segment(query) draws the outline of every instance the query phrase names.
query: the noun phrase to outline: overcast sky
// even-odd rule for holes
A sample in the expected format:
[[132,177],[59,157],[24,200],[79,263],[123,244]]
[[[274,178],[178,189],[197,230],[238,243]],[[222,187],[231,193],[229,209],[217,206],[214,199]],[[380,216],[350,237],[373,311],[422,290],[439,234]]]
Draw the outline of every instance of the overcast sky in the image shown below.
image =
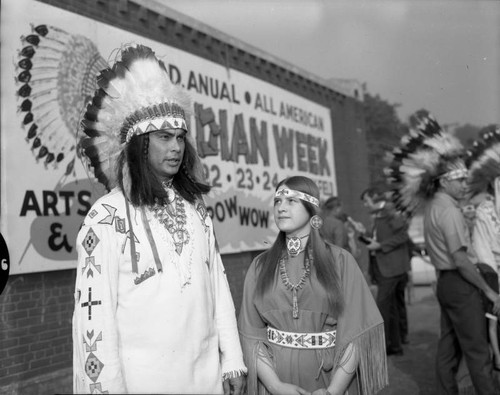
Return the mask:
[[334,78],[356,79],[367,84],[368,93],[379,95],[392,104],[400,103],[399,114],[403,121],[413,112],[423,107],[431,111],[441,124],[459,123],[480,126],[500,122],[500,1],[442,0],[353,0],[347,1],[323,0],[160,0],[167,6],[325,79]]

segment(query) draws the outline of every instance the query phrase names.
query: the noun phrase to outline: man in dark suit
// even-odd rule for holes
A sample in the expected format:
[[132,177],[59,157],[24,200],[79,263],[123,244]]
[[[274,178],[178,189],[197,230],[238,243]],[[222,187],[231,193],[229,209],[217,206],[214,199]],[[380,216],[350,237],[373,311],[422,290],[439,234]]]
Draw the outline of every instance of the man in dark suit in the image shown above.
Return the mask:
[[323,220],[323,224],[320,231],[324,238],[328,241],[349,251],[347,230],[344,222],[342,210],[342,203],[338,197],[329,197],[324,203],[321,208],[321,216]]
[[404,295],[405,288],[408,282],[408,272],[411,268],[410,264],[409,241],[407,221],[395,211],[391,203],[387,201],[386,196],[382,190],[374,187],[366,190],[361,194],[361,199],[372,215],[373,221],[372,231],[366,234],[370,239],[366,247],[370,253],[370,273],[374,282],[378,286],[377,297],[377,304],[384,320],[387,350],[388,355],[403,355],[402,345],[404,333],[401,333],[401,316],[406,310]]

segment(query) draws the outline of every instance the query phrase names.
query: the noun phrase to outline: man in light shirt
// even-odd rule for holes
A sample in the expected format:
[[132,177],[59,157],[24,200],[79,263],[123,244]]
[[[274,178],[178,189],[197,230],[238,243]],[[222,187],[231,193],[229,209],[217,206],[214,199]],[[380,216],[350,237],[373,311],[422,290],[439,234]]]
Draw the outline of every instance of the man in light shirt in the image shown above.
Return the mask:
[[486,324],[480,291],[493,303],[493,313],[498,314],[500,310],[500,296],[489,287],[474,266],[475,258],[472,253],[467,225],[457,202],[465,195],[467,184],[467,171],[463,162],[459,158],[444,165],[444,172],[436,180],[437,190],[425,208],[424,219],[424,235],[429,256],[438,273],[437,296],[441,310],[441,335],[439,340],[436,360],[438,394],[447,394],[458,393],[458,387],[455,377],[461,356],[464,356],[475,390],[477,394],[499,394],[492,373],[492,366],[486,334]]

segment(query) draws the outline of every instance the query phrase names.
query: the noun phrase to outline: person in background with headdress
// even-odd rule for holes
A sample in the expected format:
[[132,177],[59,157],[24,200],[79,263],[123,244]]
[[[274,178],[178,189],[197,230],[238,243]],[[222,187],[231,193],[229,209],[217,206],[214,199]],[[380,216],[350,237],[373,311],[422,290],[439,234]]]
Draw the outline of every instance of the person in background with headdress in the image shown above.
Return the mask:
[[347,393],[368,395],[374,394],[388,384],[383,322],[368,286],[352,255],[344,249],[326,242],[319,232],[322,222],[319,216],[319,188],[310,178],[295,175],[279,182],[274,195],[274,215],[279,234],[270,249],[255,258],[247,272],[244,286],[243,299],[238,322],[245,359],[248,369],[248,394],[299,394],[330,395]]
[[[482,140],[476,141],[472,149],[468,150],[469,180],[468,185],[471,202],[477,201],[472,231],[472,244],[478,260],[478,265],[485,279],[495,292],[499,292],[500,256],[500,129],[497,125],[478,132],[483,136]],[[493,363],[494,369],[500,371],[500,354],[498,317],[492,314],[492,306],[490,302],[487,306],[488,330],[490,342],[493,353]]]
[[460,209],[459,202],[466,192],[468,172],[463,159],[463,148],[457,138],[441,129],[438,123],[425,111],[419,111],[411,118],[412,128],[409,135],[403,138],[401,146],[392,151],[392,161],[386,172],[389,182],[395,186],[394,200],[397,208],[410,216],[421,204],[425,204],[424,211],[424,235],[426,246],[431,262],[437,270],[437,297],[441,311],[441,331],[436,358],[437,386],[438,394],[458,394],[456,375],[461,357],[464,357],[476,393],[480,395],[489,395],[498,394],[498,388],[494,381],[488,345],[481,292],[492,302],[494,315],[500,313],[500,296],[489,287],[476,268],[467,225]]
[[163,64],[149,47],[138,45],[121,49],[121,58],[109,69],[103,70],[97,80],[99,87],[85,113],[82,128],[85,135],[79,146],[89,161],[96,177],[111,191],[96,202],[87,215],[77,238],[78,263],[75,291],[75,308],[73,316],[74,393],[211,393],[242,394],[244,387],[246,369],[243,360],[233,302],[210,219],[202,197],[211,189],[200,180],[200,162],[189,136],[188,117],[191,106],[189,98],[180,87],[172,84]]

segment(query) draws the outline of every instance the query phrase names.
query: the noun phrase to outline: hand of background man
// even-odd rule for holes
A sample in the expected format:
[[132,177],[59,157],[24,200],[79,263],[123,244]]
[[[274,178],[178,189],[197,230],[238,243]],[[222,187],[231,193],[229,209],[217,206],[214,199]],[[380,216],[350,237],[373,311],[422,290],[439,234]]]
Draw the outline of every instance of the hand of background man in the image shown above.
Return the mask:
[[371,251],[381,250],[381,244],[379,242],[375,241],[371,241],[371,243],[366,246],[367,249]]
[[350,217],[347,217],[347,219],[352,225],[357,232],[363,234],[367,231],[366,230],[365,226],[361,223],[354,220]]
[[224,395],[243,395],[245,391],[246,381],[246,376],[242,375],[239,375],[241,376],[231,378],[224,380],[223,385]]

